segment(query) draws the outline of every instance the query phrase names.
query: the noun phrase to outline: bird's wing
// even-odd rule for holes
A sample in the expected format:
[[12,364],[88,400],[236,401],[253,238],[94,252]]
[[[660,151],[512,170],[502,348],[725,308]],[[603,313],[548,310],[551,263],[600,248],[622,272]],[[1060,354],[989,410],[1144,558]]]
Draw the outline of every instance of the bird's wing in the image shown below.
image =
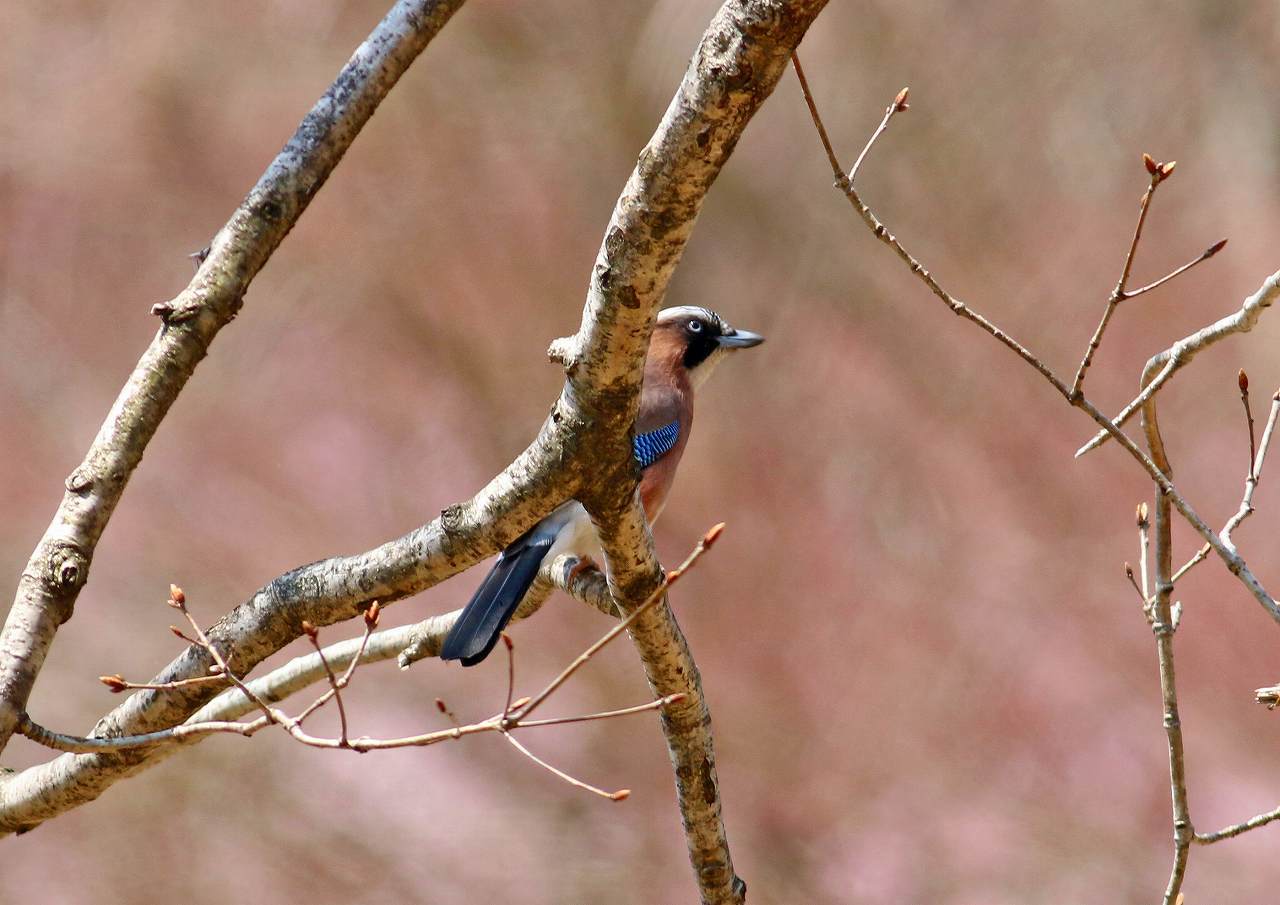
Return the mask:
[[682,397],[678,390],[671,388],[650,389],[647,385],[643,392],[633,435],[633,455],[642,469],[648,468],[670,452],[679,442],[682,431]]
[[648,468],[669,452],[678,442],[680,431],[680,420],[674,420],[667,424],[648,432],[637,434],[633,437],[633,456],[642,470]]

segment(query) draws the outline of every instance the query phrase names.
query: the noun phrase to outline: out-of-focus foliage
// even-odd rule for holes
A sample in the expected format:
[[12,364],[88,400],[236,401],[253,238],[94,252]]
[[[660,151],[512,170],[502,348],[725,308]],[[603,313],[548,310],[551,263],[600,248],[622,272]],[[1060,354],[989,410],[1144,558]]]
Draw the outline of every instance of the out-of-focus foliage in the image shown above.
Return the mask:
[[[669,560],[720,519],[730,530],[674,601],[700,660],[716,724],[730,842],[754,903],[928,902],[943,905],[1151,900],[1167,874],[1169,797],[1153,643],[1120,564],[1137,556],[1131,512],[1149,488],[1114,446],[1076,463],[1070,455],[1092,427],[1003,349],[945,312],[857,222],[831,180],[791,75],[751,126],[711,195],[669,300],[710,305],[770,342],[724,367],[700,399],[695,435],[657,538]],[[175,652],[164,596],[173,580],[211,621],[284,568],[395,537],[474,491],[532,437],[561,381],[542,354],[548,340],[575,328],[590,267],[612,204],[716,3],[476,2],[458,16],[393,94],[263,274],[155,440],[102,543],[74,619],[62,630],[29,708],[46,725],[81,732],[111,703],[96,674],[148,675]],[[1120,312],[1086,385],[1112,411],[1131,394],[1144,357],[1234,307],[1279,265],[1276,10],[1262,3],[879,3],[833,4],[802,47],[815,93],[849,162],[895,92],[909,83],[913,99],[859,176],[864,195],[945,284],[1070,374],[1117,275],[1145,178],[1140,152],[1180,164],[1155,201],[1134,280],[1152,279],[1229,235],[1219,258]],[[0,14],[0,559],[10,588],[116,392],[157,324],[147,309],[186,284],[190,253],[205,244],[383,10],[381,2],[8,3]],[[359,901],[646,903],[688,901],[693,891],[660,734],[649,718],[531,733],[527,744],[595,783],[636,790],[625,805],[603,803],[555,781],[493,739],[363,758],[304,750],[280,737],[216,738],[3,848],[0,902],[82,902],[90,885],[120,902]],[[1277,680],[1278,627],[1211,561],[1185,582],[1178,650],[1193,815],[1202,830],[1275,806],[1280,719],[1251,703],[1250,688]],[[1252,335],[1208,352],[1165,393],[1162,421],[1181,488],[1217,524],[1236,506],[1248,452],[1233,377],[1243,364],[1260,390],[1280,383],[1276,314]],[[497,656],[482,669],[370,667],[350,694],[356,732],[384,734],[437,725],[435,695],[470,717],[500,706],[505,667]],[[1274,829],[1194,854],[1187,900],[1270,903],[1279,882]],[[514,633],[525,686],[543,679],[606,627],[605,619],[561,598]],[[630,704],[647,694],[633,655],[621,644],[567,688],[557,710]],[[1280,585],[1272,540],[1280,520],[1280,462],[1238,538],[1256,571]],[[388,611],[393,623],[459,606],[479,578],[471,573]],[[34,764],[45,753],[15,740],[5,765]]]

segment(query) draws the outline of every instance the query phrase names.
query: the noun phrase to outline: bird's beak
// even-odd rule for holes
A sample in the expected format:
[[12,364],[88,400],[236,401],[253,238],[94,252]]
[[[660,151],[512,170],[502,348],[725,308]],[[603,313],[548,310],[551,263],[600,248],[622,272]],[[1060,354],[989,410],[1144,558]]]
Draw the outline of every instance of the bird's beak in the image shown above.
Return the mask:
[[718,342],[721,347],[731,349],[748,348],[756,346],[764,342],[764,336],[745,330],[732,330],[718,337]]

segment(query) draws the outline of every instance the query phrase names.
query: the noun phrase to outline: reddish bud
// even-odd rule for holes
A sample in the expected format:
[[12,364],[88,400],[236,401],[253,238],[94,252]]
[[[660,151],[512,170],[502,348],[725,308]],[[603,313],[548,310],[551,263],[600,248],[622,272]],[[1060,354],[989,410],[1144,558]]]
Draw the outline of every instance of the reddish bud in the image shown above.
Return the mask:
[[127,683],[120,674],[99,676],[99,681],[108,687],[112,693],[119,693],[127,689]]
[[608,797],[614,801],[623,801],[630,797],[631,793],[631,789],[621,789],[612,793]]
[[1150,175],[1156,175],[1159,170],[1159,166],[1153,158],[1148,153],[1143,153],[1142,158],[1144,166],[1147,171]]
[[448,714],[448,708],[446,704],[442,699],[437,697],[435,700],[435,704],[438,710],[443,714]]
[[512,640],[506,632],[502,632],[500,636],[506,649],[509,651],[513,650],[514,645]]
[[174,625],[170,625],[169,630],[176,636],[183,640],[190,641],[190,640],[178,626]]
[[380,606],[379,602],[375,600],[369,605],[364,614],[364,620],[367,627],[371,630],[377,627],[380,614]]
[[171,584],[170,589],[170,601],[172,605],[179,606],[184,605],[186,600],[184,591],[178,586]]
[[894,101],[893,108],[895,112],[902,112],[910,108],[908,102],[909,91],[909,87],[904,87],[898,94]]
[[725,523],[722,522],[717,524],[707,531],[702,540],[704,547],[710,549],[720,536],[725,528]]
[[1224,248],[1228,242],[1228,239],[1224,238],[1211,246],[1203,253],[1202,258],[1206,259],[1216,254]]
[[1128,562],[1124,562],[1124,567],[1126,576],[1131,580],[1134,580],[1135,574],[1131,566]]
[[1146,502],[1141,502],[1136,509],[1136,520],[1139,527],[1145,526],[1148,520],[1148,507]]
[[1177,161],[1171,161],[1169,162],[1160,164],[1159,170],[1161,179],[1169,177],[1176,166]]
[[318,630],[316,626],[307,620],[302,620],[301,627],[302,632],[308,636],[313,642],[317,640],[318,636]]
[[1249,386],[1249,382],[1247,374],[1244,369],[1240,369],[1238,373],[1238,386],[1242,394],[1247,394]]

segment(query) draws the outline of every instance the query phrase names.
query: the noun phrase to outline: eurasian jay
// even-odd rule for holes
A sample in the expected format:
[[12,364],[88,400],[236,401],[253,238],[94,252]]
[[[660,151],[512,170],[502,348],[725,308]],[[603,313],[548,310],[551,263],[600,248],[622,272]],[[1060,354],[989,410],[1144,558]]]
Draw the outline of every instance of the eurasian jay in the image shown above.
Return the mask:
[[[655,522],[663,509],[691,429],[695,391],[730,352],[762,344],[763,336],[733,328],[714,312],[704,307],[683,306],[664,309],[657,317],[646,360],[638,412],[633,435],[633,455],[641,470],[640,499],[650,524]],[[502,632],[533,583],[542,564],[568,552],[585,561],[603,561],[598,536],[584,506],[572,500],[563,504],[506,547],[444,640],[441,657],[446,660],[460,659],[464,666],[476,665],[491,652]]]

